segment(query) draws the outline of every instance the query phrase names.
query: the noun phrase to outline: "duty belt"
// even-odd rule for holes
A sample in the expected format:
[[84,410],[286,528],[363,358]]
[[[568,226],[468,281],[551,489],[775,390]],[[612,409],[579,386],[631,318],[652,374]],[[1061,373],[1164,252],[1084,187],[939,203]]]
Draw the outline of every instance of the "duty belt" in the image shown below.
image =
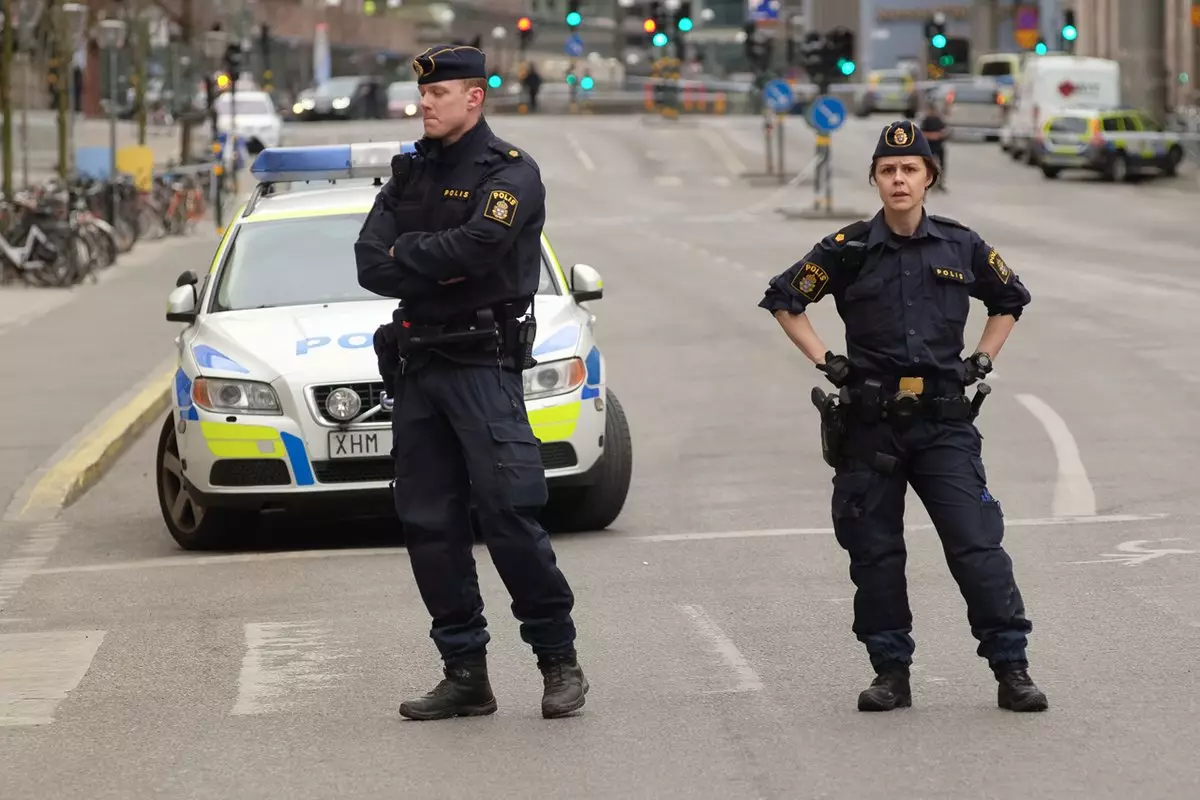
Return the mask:
[[979,398],[974,403],[966,398],[960,382],[930,380],[928,385],[923,377],[901,377],[897,378],[869,378],[850,388],[847,406],[856,417],[868,422],[884,420],[901,424],[918,417],[936,420],[973,420],[978,412]]

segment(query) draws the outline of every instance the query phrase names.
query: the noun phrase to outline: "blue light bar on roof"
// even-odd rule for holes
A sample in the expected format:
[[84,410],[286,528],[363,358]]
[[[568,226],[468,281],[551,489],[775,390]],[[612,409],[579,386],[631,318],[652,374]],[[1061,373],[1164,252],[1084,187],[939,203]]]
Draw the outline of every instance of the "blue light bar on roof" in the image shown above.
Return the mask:
[[415,152],[414,142],[391,141],[329,145],[265,148],[256,158],[251,168],[252,175],[261,182],[324,181],[328,180],[362,178],[385,178],[391,175],[391,159],[397,154]]

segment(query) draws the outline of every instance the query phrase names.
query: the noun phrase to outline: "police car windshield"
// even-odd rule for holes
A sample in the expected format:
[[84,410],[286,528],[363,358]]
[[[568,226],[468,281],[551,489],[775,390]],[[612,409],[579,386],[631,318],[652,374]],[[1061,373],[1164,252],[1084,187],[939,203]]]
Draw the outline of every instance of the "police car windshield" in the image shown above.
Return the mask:
[[[358,285],[353,245],[365,220],[365,212],[249,223],[239,227],[227,253],[219,276],[212,311],[223,311],[382,299]],[[558,295],[558,288],[552,279],[544,253],[538,294]]]

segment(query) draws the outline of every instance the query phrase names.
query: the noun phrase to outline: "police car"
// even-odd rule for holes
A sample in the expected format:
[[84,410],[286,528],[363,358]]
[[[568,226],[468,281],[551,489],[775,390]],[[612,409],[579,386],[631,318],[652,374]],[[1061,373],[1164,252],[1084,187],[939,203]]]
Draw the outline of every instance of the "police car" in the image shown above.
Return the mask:
[[[365,501],[380,500],[390,506],[391,458],[390,404],[380,402],[383,386],[373,345],[375,328],[389,320],[396,304],[359,287],[352,246],[397,152],[412,152],[412,143],[395,142],[266,149],[251,168],[259,182],[250,200],[226,229],[204,280],[185,270],[168,299],[167,320],[186,324],[177,339],[178,359],[171,411],[162,424],[157,451],[157,493],[168,532],[186,550],[232,545],[266,512],[325,506],[357,513]],[[621,512],[630,483],[632,460],[629,427],[620,403],[607,384],[605,360],[594,335],[595,318],[585,303],[602,298],[602,281],[595,268],[577,263],[567,275],[543,234],[540,282],[534,304],[538,327],[533,354],[538,363],[524,374],[526,408],[540,446],[551,495],[542,520],[552,531],[605,529]]]

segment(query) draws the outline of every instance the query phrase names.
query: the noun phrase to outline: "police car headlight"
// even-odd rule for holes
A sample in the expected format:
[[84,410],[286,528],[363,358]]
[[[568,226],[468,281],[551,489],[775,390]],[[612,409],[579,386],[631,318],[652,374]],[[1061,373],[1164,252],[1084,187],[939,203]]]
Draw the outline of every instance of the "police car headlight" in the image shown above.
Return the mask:
[[273,388],[269,384],[252,381],[229,380],[199,377],[193,382],[193,400],[196,405],[208,411],[221,413],[264,414],[277,415],[282,413],[279,400]]
[[576,390],[583,384],[586,377],[586,370],[583,360],[578,357],[543,363],[523,372],[525,400],[529,400],[569,393]]
[[358,416],[362,407],[361,400],[357,392],[345,387],[339,387],[331,392],[326,399],[325,407],[330,416],[339,421],[344,422],[351,420]]

